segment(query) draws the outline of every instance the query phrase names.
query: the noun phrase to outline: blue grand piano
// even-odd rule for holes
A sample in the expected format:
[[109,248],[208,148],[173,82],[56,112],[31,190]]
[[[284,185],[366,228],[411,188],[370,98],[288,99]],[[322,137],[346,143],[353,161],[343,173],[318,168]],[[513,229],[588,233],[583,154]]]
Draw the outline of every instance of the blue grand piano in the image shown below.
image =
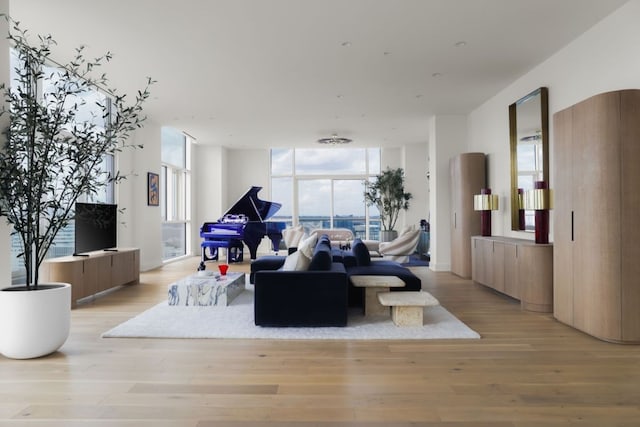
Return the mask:
[[205,222],[200,229],[202,258],[198,270],[205,270],[205,261],[218,260],[219,248],[227,248],[227,262],[241,262],[243,258],[243,242],[249,248],[251,259],[256,259],[257,248],[264,236],[268,236],[272,243],[273,251],[278,251],[282,237],[282,231],[286,226],[285,222],[268,221],[280,208],[282,204],[259,199],[256,194],[263,188],[258,186],[252,186],[217,222]]

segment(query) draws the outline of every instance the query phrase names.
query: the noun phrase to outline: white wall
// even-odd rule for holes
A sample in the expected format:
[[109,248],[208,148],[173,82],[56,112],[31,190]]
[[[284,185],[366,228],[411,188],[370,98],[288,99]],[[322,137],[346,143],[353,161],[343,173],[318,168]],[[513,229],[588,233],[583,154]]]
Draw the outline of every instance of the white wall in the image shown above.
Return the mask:
[[192,206],[192,253],[200,254],[200,245],[199,228],[205,222],[213,222],[220,218],[226,208],[227,188],[227,150],[222,147],[197,144],[193,146],[193,156]]
[[[429,193],[428,182],[426,176],[427,168],[428,146],[425,142],[418,144],[411,144],[404,147],[403,151],[405,178],[405,187],[406,191],[411,193],[413,197],[410,201],[410,205],[409,209],[404,216],[404,225],[406,225],[418,227],[421,219],[428,219],[429,209]],[[400,229],[403,227],[396,227]]]
[[430,178],[429,182],[430,190],[429,194],[431,210],[430,252],[431,256],[430,263],[430,269],[438,271],[450,271],[451,255],[451,208],[450,185],[450,170],[449,163],[451,158],[457,154],[468,150],[466,144],[467,139],[466,124],[466,117],[457,115],[443,115],[430,118],[429,151],[429,168]]
[[[508,105],[540,86],[549,87],[550,139],[550,153],[553,153],[553,114],[582,100],[602,92],[630,88],[640,88],[640,4],[640,0],[632,0],[599,23],[530,72],[496,95],[470,114],[468,122],[469,134],[469,146],[471,151],[482,151],[489,154],[489,184],[495,194],[500,194],[500,212],[494,213],[492,226],[494,234],[533,239],[532,233],[512,231],[510,223],[510,199]],[[554,156],[550,157],[550,188],[554,185],[553,167]]]
[[227,204],[227,208],[233,204],[253,186],[259,186],[264,188],[258,193],[258,197],[263,200],[272,200],[270,194],[270,149],[240,149],[238,150],[229,150],[226,183],[228,189]]
[[117,185],[116,190],[118,207],[125,210],[119,213],[118,246],[123,247],[136,247],[140,249],[140,269],[145,271],[162,265],[161,216],[161,207],[147,205],[147,173],[152,172],[160,175],[161,153],[161,126],[152,120],[147,118],[143,128],[136,130],[130,139],[131,144],[141,144],[144,148],[127,149],[118,154],[117,169],[128,177]]

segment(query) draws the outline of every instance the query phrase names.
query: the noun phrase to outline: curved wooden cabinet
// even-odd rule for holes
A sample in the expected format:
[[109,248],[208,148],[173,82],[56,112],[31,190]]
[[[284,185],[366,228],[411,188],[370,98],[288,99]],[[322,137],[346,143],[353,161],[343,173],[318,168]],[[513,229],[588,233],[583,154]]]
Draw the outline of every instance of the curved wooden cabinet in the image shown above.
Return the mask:
[[116,251],[100,251],[90,252],[88,257],[70,256],[48,259],[40,266],[40,282],[63,282],[72,284],[72,307],[76,306],[78,300],[118,286],[129,284],[137,284],[139,280],[139,248],[120,248]]
[[637,187],[640,180],[640,90],[623,90],[597,95],[554,114],[554,177],[555,205],[553,210],[555,255],[554,284],[554,316],[560,321],[601,339],[614,342],[640,343],[640,227],[638,223],[640,204],[640,194]]
[[450,161],[451,187],[451,271],[458,276],[465,278],[471,278],[471,246],[470,236],[480,234],[480,213],[475,211],[473,205],[473,196],[480,193],[481,188],[486,187],[486,162],[484,153],[463,153],[454,157]]
[[553,246],[549,244],[537,244],[530,240],[518,239],[495,236],[486,237],[474,235],[471,239],[472,257],[472,281],[482,284],[511,297],[520,300],[522,308],[529,311],[544,312],[552,312],[553,306]]

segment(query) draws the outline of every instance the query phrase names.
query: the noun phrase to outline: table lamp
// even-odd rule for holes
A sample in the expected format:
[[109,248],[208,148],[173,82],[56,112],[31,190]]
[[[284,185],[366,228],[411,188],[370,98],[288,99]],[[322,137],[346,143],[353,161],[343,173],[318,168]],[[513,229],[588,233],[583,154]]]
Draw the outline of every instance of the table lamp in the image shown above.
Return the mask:
[[497,195],[493,195],[490,188],[482,188],[480,195],[474,195],[474,210],[480,211],[481,219],[481,236],[491,236],[491,210],[499,210],[499,199]]
[[535,181],[533,190],[526,190],[524,198],[524,210],[535,210],[535,242],[541,244],[545,244],[549,243],[548,237],[549,231],[549,210],[552,209],[552,196],[551,191],[545,181]]

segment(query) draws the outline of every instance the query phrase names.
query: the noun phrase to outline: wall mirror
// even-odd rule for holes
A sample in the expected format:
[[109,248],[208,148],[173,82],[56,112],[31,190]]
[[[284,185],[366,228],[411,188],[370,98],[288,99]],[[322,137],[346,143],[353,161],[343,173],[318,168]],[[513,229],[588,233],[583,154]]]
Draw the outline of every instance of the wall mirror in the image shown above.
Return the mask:
[[534,188],[534,182],[543,180],[548,183],[549,179],[548,171],[549,167],[548,134],[548,91],[546,87],[540,87],[509,106],[510,142],[511,170],[511,208],[512,230],[529,231],[534,231],[534,211],[527,211],[521,210],[523,192]]

